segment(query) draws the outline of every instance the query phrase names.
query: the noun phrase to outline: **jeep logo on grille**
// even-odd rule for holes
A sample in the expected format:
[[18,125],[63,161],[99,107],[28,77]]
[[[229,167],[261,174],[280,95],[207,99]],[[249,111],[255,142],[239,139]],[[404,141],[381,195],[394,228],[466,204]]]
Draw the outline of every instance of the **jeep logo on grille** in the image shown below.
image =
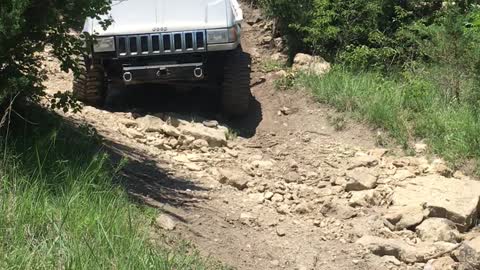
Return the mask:
[[168,30],[167,27],[155,27],[151,30],[154,32],[164,32]]

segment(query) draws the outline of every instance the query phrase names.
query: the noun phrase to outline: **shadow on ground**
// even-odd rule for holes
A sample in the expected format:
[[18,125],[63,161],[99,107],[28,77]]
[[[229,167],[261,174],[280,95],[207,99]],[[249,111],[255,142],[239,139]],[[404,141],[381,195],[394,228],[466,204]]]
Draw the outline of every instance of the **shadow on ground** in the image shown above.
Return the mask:
[[[112,185],[119,185],[124,188],[131,198],[141,204],[146,204],[160,209],[165,205],[184,208],[196,208],[203,199],[195,196],[200,191],[208,191],[191,180],[174,176],[165,170],[164,164],[138,149],[133,148],[117,141],[113,141],[99,135],[91,135],[94,131],[87,125],[69,120],[39,106],[33,105],[20,112],[23,116],[12,119],[11,135],[13,139],[10,147],[13,154],[20,156],[29,156],[21,153],[32,152],[32,149],[38,149],[42,151],[36,154],[41,157],[49,158],[47,165],[42,169],[47,173],[62,170],[62,166],[66,166],[70,164],[87,168],[92,161],[96,160],[98,153],[108,152],[112,168],[120,168]],[[47,184],[56,187],[63,185],[60,177],[44,177]],[[36,159],[31,160],[26,157],[24,161],[27,164],[36,164]],[[30,122],[23,120],[28,118]],[[178,220],[184,220],[180,216]],[[0,133],[5,129],[0,129]]]
[[243,137],[249,138],[255,135],[257,127],[262,120],[262,110],[261,105],[252,95],[249,114],[240,118],[227,118],[222,115],[220,110],[218,93],[208,88],[193,87],[174,87],[165,85],[153,84],[142,85],[132,86],[110,98],[116,100],[107,102],[118,104],[115,111],[134,112],[141,114],[172,113],[180,115],[193,121],[202,121],[206,119],[214,119],[234,130],[239,135]]
[[123,159],[127,158],[127,162],[122,168],[119,176],[121,183],[132,197],[140,201],[154,207],[161,208],[163,204],[179,207],[196,207],[194,206],[202,200],[192,195],[197,191],[207,191],[207,189],[201,187],[189,179],[174,177],[162,168],[160,161],[153,160],[152,158],[136,149],[113,141],[104,140],[104,144],[110,154],[114,164],[120,164]]

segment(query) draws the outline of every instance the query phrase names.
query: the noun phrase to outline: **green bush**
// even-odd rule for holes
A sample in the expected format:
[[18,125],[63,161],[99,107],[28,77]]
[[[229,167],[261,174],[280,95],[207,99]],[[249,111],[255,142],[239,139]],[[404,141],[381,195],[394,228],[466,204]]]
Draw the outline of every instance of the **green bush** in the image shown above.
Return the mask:
[[474,4],[480,2],[471,0],[456,1],[453,5],[445,1],[437,0],[432,1],[414,0],[405,1],[387,0],[353,0],[349,1],[337,0],[298,0],[294,1],[282,0],[263,0],[263,5],[269,15],[277,20],[281,32],[286,35],[291,55],[299,51],[307,51],[318,54],[331,61],[338,61],[354,68],[363,68],[390,69],[394,67],[402,66],[411,61],[424,60],[429,57],[420,47],[425,40],[432,40],[432,32],[427,28],[445,18],[449,18],[449,10],[455,10],[450,17],[462,17],[471,10],[475,8]]
[[304,42],[305,34],[304,26],[309,24],[312,18],[313,0],[260,0],[263,7],[264,7],[266,14],[275,19],[276,21],[278,30],[286,37],[287,44],[290,53],[290,57],[293,57],[296,52],[302,51],[308,49],[308,44]]

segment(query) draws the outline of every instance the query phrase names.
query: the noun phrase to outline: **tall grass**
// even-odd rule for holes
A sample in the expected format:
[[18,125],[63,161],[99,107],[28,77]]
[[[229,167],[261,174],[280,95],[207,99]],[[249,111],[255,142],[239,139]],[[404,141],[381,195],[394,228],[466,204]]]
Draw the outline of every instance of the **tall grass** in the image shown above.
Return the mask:
[[480,122],[477,108],[469,103],[445,99],[435,73],[409,74],[398,78],[386,77],[379,73],[371,72],[356,73],[338,68],[322,78],[304,74],[299,76],[296,83],[311,90],[319,102],[332,105],[341,111],[352,113],[356,117],[367,121],[375,126],[389,131],[391,135],[406,147],[415,139],[425,139],[430,145],[433,152],[442,156],[455,165],[460,165],[467,159],[480,159]]
[[131,202],[122,187],[113,183],[117,167],[112,167],[107,155],[99,147],[96,140],[82,132],[71,128],[51,116],[41,113],[33,121],[40,121],[41,125],[24,127],[12,135],[13,142],[7,144],[6,157],[0,164],[0,269],[203,269],[216,267],[181,246],[179,249],[169,249],[149,240],[150,227],[155,216],[154,211]]

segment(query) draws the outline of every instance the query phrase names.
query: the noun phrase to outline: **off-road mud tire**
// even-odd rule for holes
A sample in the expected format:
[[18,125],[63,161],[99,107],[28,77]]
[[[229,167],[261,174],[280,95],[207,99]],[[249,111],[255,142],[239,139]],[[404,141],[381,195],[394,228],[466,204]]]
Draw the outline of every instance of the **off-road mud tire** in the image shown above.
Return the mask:
[[98,107],[103,106],[105,99],[105,79],[104,72],[102,67],[97,65],[89,65],[84,59],[80,59],[79,65],[80,71],[79,75],[74,78],[73,85],[73,93],[77,98],[79,100],[83,102],[87,105],[94,106]]
[[243,116],[248,114],[251,97],[250,81],[251,65],[251,59],[250,55],[246,53],[240,47],[230,52],[226,55],[224,67],[224,74],[221,97],[221,107],[224,114],[231,116]]

